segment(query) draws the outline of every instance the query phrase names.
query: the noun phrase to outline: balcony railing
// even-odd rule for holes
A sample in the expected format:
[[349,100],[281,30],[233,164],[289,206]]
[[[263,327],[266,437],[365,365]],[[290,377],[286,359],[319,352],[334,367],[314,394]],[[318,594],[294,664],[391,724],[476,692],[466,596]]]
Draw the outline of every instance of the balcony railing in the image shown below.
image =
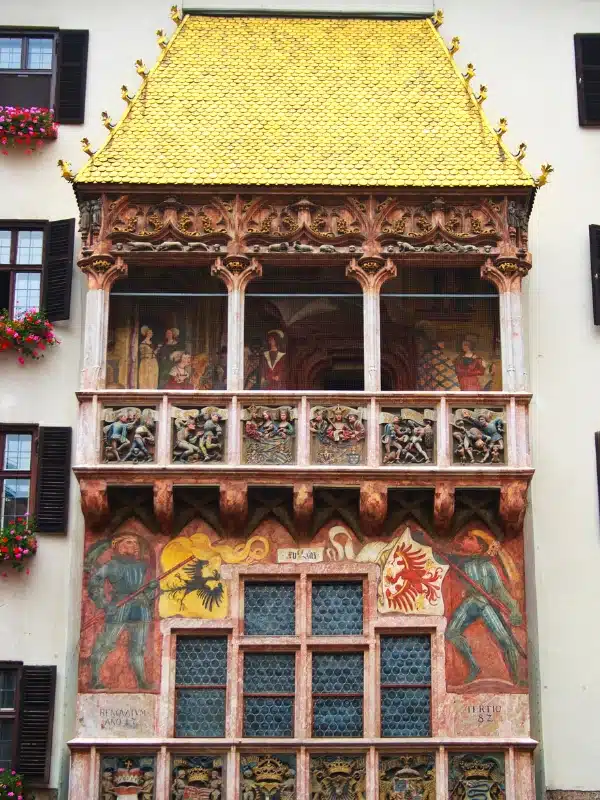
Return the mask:
[[528,428],[528,410],[530,393],[486,392],[289,392],[269,392],[104,390],[79,393],[80,415],[76,466],[106,469],[218,471],[235,469],[242,473],[278,469],[356,472],[375,468],[382,473],[437,471],[441,472],[531,470]]

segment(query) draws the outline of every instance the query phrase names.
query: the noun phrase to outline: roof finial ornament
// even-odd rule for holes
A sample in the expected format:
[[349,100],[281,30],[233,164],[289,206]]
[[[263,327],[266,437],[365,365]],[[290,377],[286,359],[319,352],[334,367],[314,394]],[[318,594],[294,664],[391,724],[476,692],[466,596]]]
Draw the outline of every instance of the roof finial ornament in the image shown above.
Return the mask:
[[91,148],[90,140],[86,137],[85,137],[81,139],[82,148],[85,153],[90,157],[94,156],[94,152]]
[[439,9],[435,11],[432,17],[432,23],[436,29],[442,25],[444,21],[444,14],[443,10]]
[[526,153],[527,147],[527,143],[523,142],[518,145],[520,146],[519,147],[517,153],[513,154],[515,159],[520,162],[524,159]]
[[460,48],[460,40],[458,36],[455,36],[451,41],[450,47],[448,49],[451,56],[453,56]]
[[506,118],[500,118],[499,123],[499,127],[494,129],[494,131],[497,135],[500,140],[507,131],[508,127],[508,123]]
[[156,32],[157,39],[157,43],[160,49],[162,50],[166,48],[168,43],[168,38],[165,34],[165,31],[162,29],[158,29]]
[[467,85],[469,85],[471,80],[475,77],[475,66],[471,63],[467,63],[467,71],[463,75],[464,80],[466,81]]
[[110,117],[106,111],[102,111],[101,114],[102,123],[109,131],[112,130],[115,126],[112,122],[112,121]]
[[61,170],[62,177],[69,182],[72,183],[74,182],[75,176],[72,172],[70,162],[60,159],[59,159],[57,163]]
[[136,59],[135,64],[136,72],[141,76],[144,81],[148,75],[149,71],[147,67],[144,63],[142,59]]
[[480,84],[480,91],[479,95],[476,95],[475,98],[478,104],[480,105],[487,99],[488,93],[488,89],[486,85]]
[[170,16],[172,21],[178,26],[180,25],[183,19],[182,13],[180,11],[177,5],[172,5],[170,11]]
[[132,103],[133,97],[128,94],[128,88],[126,85],[122,85],[121,90],[121,96],[124,101],[127,102],[128,105]]
[[544,185],[548,182],[548,178],[550,174],[554,172],[554,168],[549,164],[541,164],[541,172],[540,176],[536,179],[535,184],[538,188]]

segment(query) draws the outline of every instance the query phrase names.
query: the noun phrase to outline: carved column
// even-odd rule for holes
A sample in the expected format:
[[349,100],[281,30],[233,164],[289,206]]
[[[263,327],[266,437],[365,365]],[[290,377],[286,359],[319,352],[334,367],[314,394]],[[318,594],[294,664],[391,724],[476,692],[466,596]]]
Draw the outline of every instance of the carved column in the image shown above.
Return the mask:
[[79,260],[79,267],[88,278],[88,291],[86,297],[86,308],[84,334],[84,353],[81,385],[84,390],[104,389],[106,377],[106,356],[108,333],[109,299],[111,287],[117,279],[127,274],[127,265],[120,256],[116,258],[106,253]]
[[494,284],[498,290],[500,319],[502,367],[502,385],[504,391],[525,391],[527,387],[527,376],[525,364],[525,354],[523,336],[522,305],[522,280],[527,274],[531,266],[527,261],[509,257],[500,257],[495,264],[489,258],[481,270],[481,276]]
[[377,256],[366,256],[357,261],[353,259],[346,269],[346,275],[357,280],[363,289],[363,331],[365,391],[370,392],[380,391],[381,385],[380,321],[380,288],[386,280],[397,276],[397,270],[391,259],[386,260]]
[[225,283],[228,289],[227,366],[227,390],[232,391],[243,389],[244,347],[244,317],[245,289],[251,278],[262,276],[262,267],[256,259],[250,259],[241,255],[230,255],[223,259],[218,258],[211,269],[211,274],[220,277]]

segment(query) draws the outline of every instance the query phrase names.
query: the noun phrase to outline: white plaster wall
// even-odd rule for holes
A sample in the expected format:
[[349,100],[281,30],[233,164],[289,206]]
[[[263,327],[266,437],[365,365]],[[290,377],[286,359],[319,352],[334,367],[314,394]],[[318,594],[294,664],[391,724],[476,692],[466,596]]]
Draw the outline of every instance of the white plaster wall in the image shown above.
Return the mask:
[[[598,635],[600,546],[593,435],[600,427],[599,390],[600,333],[592,324],[587,225],[600,220],[596,183],[600,168],[600,130],[583,130],[578,127],[573,56],[574,32],[600,32],[600,1],[592,0],[443,0],[446,22],[441,31],[447,40],[459,34],[463,46],[456,58],[462,68],[471,60],[477,67],[477,81],[489,85],[487,111],[493,121],[507,115],[510,127],[507,139],[514,148],[524,139],[529,143],[527,166],[537,174],[541,161],[551,161],[557,172],[537,197],[530,234],[535,264],[528,286],[529,359],[534,400],[532,431],[537,472],[534,482],[531,551],[536,553],[530,588],[535,584],[540,650],[541,714],[547,788],[599,790],[596,724],[600,713],[600,639]],[[0,23],[90,29],[86,125],[62,127],[57,141],[30,159],[13,153],[0,159],[0,218],[61,218],[76,214],[71,188],[59,177],[55,159],[64,157],[78,167],[83,161],[78,139],[87,135],[95,148],[104,139],[100,110],[118,119],[124,107],[118,92],[122,82],[135,90],[140,83],[132,64],[140,56],[151,66],[157,54],[154,32],[160,26],[171,32],[167,0],[136,0],[83,3],[78,0],[4,0],[0,5]],[[82,527],[74,489],[69,537],[44,537],[30,577],[0,582],[0,657],[59,664],[59,676],[74,679]],[[79,369],[83,287],[75,280],[71,322],[58,326],[63,345],[41,362],[18,367],[8,355],[0,356],[0,421],[75,425],[76,406],[74,395]],[[304,0],[282,0],[275,4],[247,0],[247,6],[331,10],[428,10],[429,2],[381,0],[366,5],[358,0],[324,0],[311,6]],[[54,750],[57,757],[70,733],[72,707],[59,684]],[[241,1],[219,0],[218,7],[241,7]],[[53,759],[53,785],[59,778],[59,757]]]

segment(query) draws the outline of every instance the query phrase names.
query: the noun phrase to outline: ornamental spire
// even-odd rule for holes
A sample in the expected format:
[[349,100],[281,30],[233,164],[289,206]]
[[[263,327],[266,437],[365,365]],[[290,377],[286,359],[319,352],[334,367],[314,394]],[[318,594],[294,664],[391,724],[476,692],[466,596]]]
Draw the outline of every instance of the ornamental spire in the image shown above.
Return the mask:
[[541,172],[540,176],[536,179],[535,183],[538,188],[544,185],[548,182],[548,178],[550,174],[554,172],[554,168],[549,164],[541,164]]
[[61,174],[64,179],[71,183],[73,182],[75,177],[72,171],[71,163],[65,160],[59,159],[57,163],[61,170]]

